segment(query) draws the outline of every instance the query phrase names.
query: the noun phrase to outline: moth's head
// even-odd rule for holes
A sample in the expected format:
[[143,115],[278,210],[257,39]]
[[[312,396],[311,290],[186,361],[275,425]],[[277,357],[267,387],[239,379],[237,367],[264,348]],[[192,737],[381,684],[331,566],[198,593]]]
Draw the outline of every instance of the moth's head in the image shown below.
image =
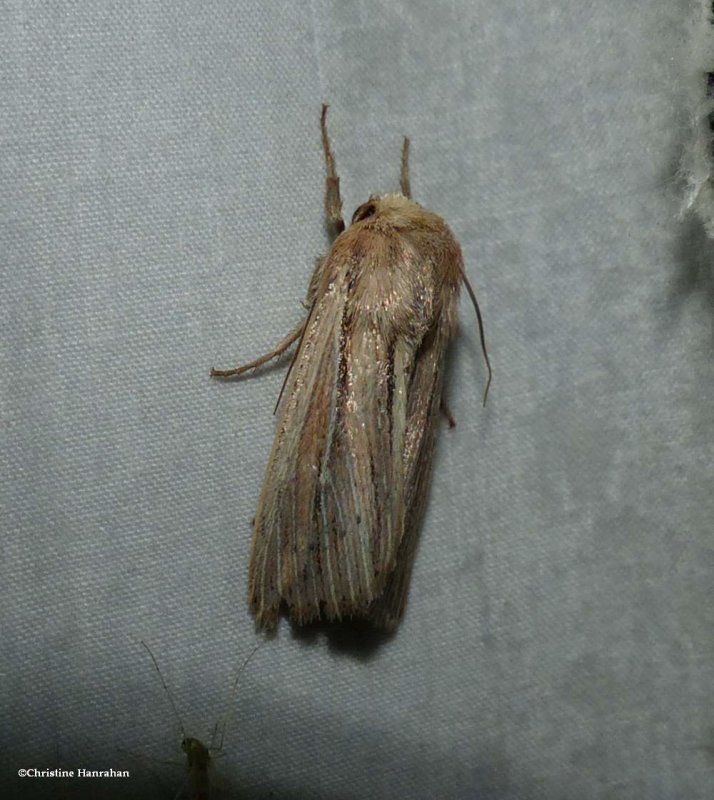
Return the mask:
[[433,256],[436,261],[455,265],[455,280],[460,281],[462,276],[460,247],[443,219],[402,194],[391,193],[379,196],[373,196],[355,211],[351,224],[338,240],[341,246],[348,249],[360,242],[362,248],[381,247],[387,239],[397,237],[404,240],[403,244],[409,243],[413,251],[425,258]]
[[412,200],[399,193],[389,193],[379,196],[370,196],[369,200],[358,207],[354,213],[351,221],[352,225],[369,220],[375,222],[382,220],[393,226],[404,227],[409,227],[420,224],[426,215],[431,215],[424,208]]

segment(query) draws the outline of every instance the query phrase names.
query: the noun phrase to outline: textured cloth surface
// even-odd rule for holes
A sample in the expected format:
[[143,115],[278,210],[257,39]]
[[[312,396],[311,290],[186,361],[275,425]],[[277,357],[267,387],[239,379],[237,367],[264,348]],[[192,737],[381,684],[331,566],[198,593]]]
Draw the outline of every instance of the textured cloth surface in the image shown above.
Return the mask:
[[[0,264],[0,419],[2,794],[20,797],[173,797],[183,782],[179,724],[141,640],[155,652],[188,734],[208,741],[213,725],[231,710],[215,783],[228,796],[288,798],[711,798],[714,788],[712,549],[714,279],[711,244],[695,218],[676,219],[681,200],[674,176],[688,134],[692,0],[568,3],[555,0],[419,2],[18,2],[0,6]],[[447,219],[459,240],[483,310],[495,377],[488,405],[481,409],[484,374],[473,311],[463,299],[461,333],[450,358],[448,397],[458,427],[440,431],[434,477],[405,620],[393,639],[318,630],[298,636],[286,622],[252,659],[231,702],[231,683],[256,640],[245,602],[251,523],[274,431],[272,410],[284,372],[273,367],[240,384],[211,383],[208,368],[233,365],[262,354],[298,322],[314,257],[325,249],[318,115],[321,101],[331,102],[330,127],[348,216],[369,194],[397,188],[401,135],[412,136],[412,184],[415,198]],[[130,769],[129,780],[18,779],[18,768]]]

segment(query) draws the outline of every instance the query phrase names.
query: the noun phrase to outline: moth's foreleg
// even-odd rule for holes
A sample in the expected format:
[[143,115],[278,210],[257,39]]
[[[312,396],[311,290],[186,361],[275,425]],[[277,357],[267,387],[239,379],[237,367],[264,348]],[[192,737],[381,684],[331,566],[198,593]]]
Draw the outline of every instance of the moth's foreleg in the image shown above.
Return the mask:
[[336,172],[334,154],[331,148],[327,131],[326,118],[328,106],[323,103],[321,114],[321,132],[326,171],[325,204],[326,223],[332,240],[346,229],[342,214],[342,203],[339,185],[339,178]]

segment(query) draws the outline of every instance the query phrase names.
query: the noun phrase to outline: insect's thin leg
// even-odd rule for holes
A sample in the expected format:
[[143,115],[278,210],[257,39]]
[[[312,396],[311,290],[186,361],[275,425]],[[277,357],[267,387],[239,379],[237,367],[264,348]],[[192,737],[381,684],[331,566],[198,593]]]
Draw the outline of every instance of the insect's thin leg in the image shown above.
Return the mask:
[[216,742],[218,733],[219,722],[217,721],[214,726],[211,736],[210,740],[211,744],[208,749],[217,753],[221,752],[220,748],[214,748],[214,743]]
[[212,368],[210,372],[211,377],[218,378],[233,378],[239,376],[247,371],[254,369],[279,356],[292,345],[295,341],[299,339],[307,322],[304,320],[293,330],[275,347],[267,353],[262,356],[236,368],[223,370]]
[[412,198],[411,191],[410,178],[409,161],[410,141],[408,137],[405,137],[403,143],[401,158],[400,186],[402,195],[410,199]]
[[450,428],[454,428],[456,426],[456,422],[447,403],[446,398],[442,395],[440,406],[440,411],[445,417]]
[[323,103],[321,113],[321,131],[326,170],[325,203],[326,223],[332,240],[346,229],[342,214],[342,203],[339,185],[339,178],[336,172],[334,154],[331,148],[327,130],[326,119],[328,106]]

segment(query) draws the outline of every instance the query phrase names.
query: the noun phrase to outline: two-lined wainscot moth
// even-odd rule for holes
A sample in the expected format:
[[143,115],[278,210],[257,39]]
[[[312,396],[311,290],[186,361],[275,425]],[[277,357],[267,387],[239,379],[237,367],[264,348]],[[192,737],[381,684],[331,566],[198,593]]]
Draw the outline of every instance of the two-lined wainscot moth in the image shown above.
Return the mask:
[[342,218],[339,182],[326,128],[326,106],[322,106],[321,127],[326,170],[325,208],[334,241],[327,256],[318,260],[307,291],[307,317],[271,352],[236,369],[210,371],[214,377],[231,379],[280,355],[295,342],[299,342],[278,402],[278,425],[255,518],[249,577],[249,604],[259,627],[273,627],[284,602],[293,621],[302,624],[317,619],[366,618],[379,627],[393,629],[403,612],[431,468],[440,408],[451,421],[441,396],[446,350],[456,331],[459,288],[464,283],[475,305],[490,384],[491,375],[476,298],[466,278],[460,246],[443,219],[411,200],[407,138],[402,151],[401,192],[374,196],[357,208],[347,229]]

